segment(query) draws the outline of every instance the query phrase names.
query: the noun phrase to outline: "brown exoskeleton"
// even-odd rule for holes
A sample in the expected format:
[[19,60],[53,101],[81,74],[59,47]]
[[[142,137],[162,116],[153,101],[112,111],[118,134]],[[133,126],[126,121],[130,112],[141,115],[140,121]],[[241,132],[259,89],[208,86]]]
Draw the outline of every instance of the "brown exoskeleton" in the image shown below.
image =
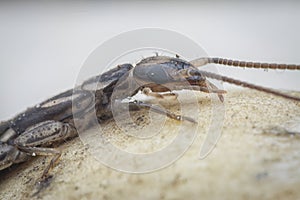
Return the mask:
[[[213,73],[200,70],[197,67],[210,63],[243,67],[270,69],[277,69],[300,70],[300,65],[270,64],[235,61],[218,58],[201,58],[188,62],[178,58],[174,58],[163,56],[154,56],[143,59],[134,67],[130,64],[124,64],[112,69],[105,73],[85,81],[82,85],[77,87],[73,90],[69,90],[43,102],[36,106],[28,109],[11,120],[0,123],[0,170],[5,169],[14,164],[26,161],[30,156],[39,155],[53,155],[52,160],[45,170],[42,177],[46,177],[49,170],[53,167],[55,162],[59,159],[61,152],[51,146],[56,143],[62,143],[65,139],[77,136],[78,128],[84,130],[90,127],[96,122],[90,119],[89,115],[91,110],[95,107],[98,122],[112,117],[112,102],[116,99],[123,99],[135,95],[138,91],[142,91],[146,95],[162,98],[167,95],[177,96],[171,91],[184,89],[202,91],[208,93],[216,93],[223,103],[225,91],[219,89],[207,80],[207,78],[215,79],[268,93],[292,100],[300,101],[300,98],[285,94],[278,91],[237,80]],[[150,108],[159,113],[165,114],[169,117],[176,120],[186,120],[194,123],[195,121],[187,116],[181,116],[140,101],[134,101],[129,104],[141,108]],[[75,127],[74,122],[74,118],[86,118],[85,123],[80,127]],[[135,83],[135,90],[131,91],[127,90],[129,81]],[[93,90],[87,89],[89,85],[99,83],[101,86]],[[75,109],[72,110],[72,102],[75,103]],[[114,99],[110,98],[115,91]],[[162,92],[171,92],[169,93],[159,94]],[[187,82],[190,84],[182,85]]]
[[[224,76],[201,70],[197,68],[210,63],[240,67],[252,68],[271,69],[300,70],[300,65],[277,64],[237,61],[219,58],[201,58],[188,62],[176,57],[177,58],[172,58],[164,56],[152,56],[154,57],[149,57],[142,60],[135,66],[130,77],[122,77],[120,81],[121,83],[116,86],[115,90],[117,90],[116,97],[121,99],[128,96],[132,96],[141,90],[144,94],[158,98],[171,95],[176,97],[176,94],[172,93],[159,94],[162,92],[170,92],[183,89],[200,91],[208,93],[216,93],[222,103],[224,100],[223,94],[227,91],[219,89],[213,84],[206,79],[209,78],[214,79],[260,91],[292,100],[300,101],[300,97],[295,97],[272,89],[256,85]],[[179,120],[185,120],[195,122],[191,118],[184,116],[176,115],[167,111],[163,111],[157,108],[143,102],[136,101],[135,103],[141,107],[148,107],[159,113],[165,113],[168,117]],[[134,86],[130,86],[137,89],[130,91],[126,90],[129,84]]]
[[[82,127],[76,127],[83,129],[87,128],[92,125],[88,118],[90,110],[95,107],[97,111],[97,116],[99,120],[105,119],[109,113],[110,97],[114,86],[120,77],[127,73],[133,66],[126,64],[117,67],[99,76],[95,77],[84,82],[82,86],[86,86],[96,81],[102,86],[94,91],[84,89],[80,86],[62,93],[47,100],[19,114],[11,120],[0,123],[0,171],[14,164],[26,161],[30,156],[41,155],[55,155],[45,170],[42,177],[46,177],[48,172],[61,155],[61,151],[48,147],[55,143],[59,143],[68,138],[77,137],[77,131],[74,124],[74,117],[87,118],[87,124],[83,124]],[[74,105],[72,110],[72,103],[77,105]]]

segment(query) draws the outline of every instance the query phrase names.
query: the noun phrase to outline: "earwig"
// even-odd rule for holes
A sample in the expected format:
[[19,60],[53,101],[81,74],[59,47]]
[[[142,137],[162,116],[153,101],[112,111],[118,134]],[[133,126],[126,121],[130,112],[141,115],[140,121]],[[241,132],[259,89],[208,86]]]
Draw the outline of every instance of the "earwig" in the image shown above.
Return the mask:
[[[61,143],[66,139],[76,137],[78,133],[78,127],[75,126],[74,121],[75,117],[86,118],[87,124],[83,124],[82,130],[86,129],[95,123],[89,117],[91,110],[95,109],[98,122],[100,123],[105,120],[113,117],[112,108],[114,101],[134,96],[139,91],[143,92],[145,95],[157,98],[163,98],[170,95],[176,97],[173,91],[182,89],[199,91],[207,93],[213,93],[217,94],[221,102],[223,102],[226,91],[218,88],[206,79],[209,78],[252,89],[278,96],[293,101],[300,101],[300,97],[292,96],[273,89],[268,88],[198,69],[207,64],[217,64],[237,67],[250,68],[271,69],[300,70],[300,65],[267,63],[249,62],[219,58],[210,58],[208,57],[196,59],[189,62],[179,58],[177,55],[176,57],[158,56],[159,55],[143,59],[134,67],[130,64],[123,64],[116,67],[101,75],[93,77],[82,83],[82,85],[62,93],[51,98],[34,107],[28,109],[10,120],[0,123],[0,170],[6,169],[12,165],[27,161],[30,156],[37,155],[51,155],[54,157],[44,171],[42,177],[46,178],[50,170],[58,160],[61,154],[59,150],[52,148],[52,144]],[[154,105],[140,101],[134,101],[129,103],[140,108],[150,108],[157,113],[163,114],[172,119],[180,121],[188,121],[193,123],[197,123],[195,120],[187,116],[183,116],[161,109]],[[93,90],[89,89],[89,85],[100,83],[100,87]],[[72,99],[76,100],[77,109],[72,111]],[[128,90],[129,83],[134,86],[134,90]],[[95,98],[94,105],[91,99]],[[162,92],[171,92],[162,94]]]

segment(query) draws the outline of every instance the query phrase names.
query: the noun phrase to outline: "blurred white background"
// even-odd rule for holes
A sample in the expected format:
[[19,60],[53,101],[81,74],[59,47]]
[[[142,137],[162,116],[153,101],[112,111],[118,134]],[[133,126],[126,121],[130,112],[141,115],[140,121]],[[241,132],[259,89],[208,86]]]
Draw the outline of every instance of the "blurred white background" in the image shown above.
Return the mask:
[[[209,55],[243,60],[300,64],[300,3],[296,1],[227,1],[166,1],[162,2],[144,1],[97,2],[93,1],[87,2],[34,3],[34,2],[19,3],[3,0],[0,4],[0,88],[1,98],[0,121],[11,117],[25,109],[73,86],[81,66],[90,53],[103,42],[112,37],[123,32],[139,28],[150,27],[162,28],[176,31],[187,36],[203,47]],[[300,72],[248,70],[219,67],[219,73],[250,82],[279,89],[300,90]]]

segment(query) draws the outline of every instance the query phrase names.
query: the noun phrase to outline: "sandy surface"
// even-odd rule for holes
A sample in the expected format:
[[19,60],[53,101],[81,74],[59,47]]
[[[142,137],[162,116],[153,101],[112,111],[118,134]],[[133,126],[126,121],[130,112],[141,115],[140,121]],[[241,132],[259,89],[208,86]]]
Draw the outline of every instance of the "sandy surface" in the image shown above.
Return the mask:
[[[211,102],[207,96],[200,94],[197,98],[201,112],[197,113],[192,105],[187,105],[186,115],[198,119],[197,137],[191,147],[172,165],[150,173],[140,174],[123,173],[105,166],[96,160],[88,150],[88,146],[83,144],[79,137],[65,143],[62,147],[63,154],[58,165],[50,172],[53,176],[50,184],[35,197],[31,197],[35,190],[35,183],[49,160],[49,157],[40,157],[34,158],[30,161],[0,172],[0,199],[152,199],[287,199],[300,199],[300,113],[300,103],[298,103],[258,92],[247,90],[229,92],[226,96],[225,107],[225,117],[222,130],[222,135],[215,148],[205,159],[199,160],[199,151],[208,134],[209,126],[212,119],[211,108]],[[177,126],[184,126],[188,130],[195,130],[195,126],[185,122],[181,123],[167,120],[161,134],[156,135],[156,141],[148,144],[134,140],[129,136],[122,136],[114,121],[109,121],[103,125],[104,129],[104,135],[112,138],[112,143],[129,151],[145,151],[160,148],[176,137]],[[140,111],[133,115],[141,128],[149,122],[148,115]],[[177,111],[172,105],[171,110]]]

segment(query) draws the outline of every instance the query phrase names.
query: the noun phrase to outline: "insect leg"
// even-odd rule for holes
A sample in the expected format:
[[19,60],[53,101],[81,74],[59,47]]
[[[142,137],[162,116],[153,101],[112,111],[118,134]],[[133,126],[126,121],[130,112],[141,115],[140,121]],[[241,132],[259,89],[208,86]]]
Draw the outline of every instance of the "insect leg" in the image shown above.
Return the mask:
[[178,96],[178,94],[172,93],[168,93],[162,94],[155,92],[154,92],[149,88],[147,87],[142,89],[142,93],[148,96],[155,97],[155,98],[159,98],[164,99],[162,98],[171,96],[175,98],[176,100]]
[[54,156],[53,157],[47,166],[44,170],[42,175],[41,178],[42,180],[47,177],[48,174],[51,169],[53,168],[60,157],[61,155],[61,151],[53,148],[34,147],[19,147],[22,151],[35,155],[52,156]]
[[15,139],[14,143],[18,149],[19,149],[23,152],[29,153],[33,155],[50,155],[54,156],[44,171],[42,177],[46,177],[50,169],[52,169],[62,153],[58,150],[53,148],[48,148],[48,146],[56,142],[61,142],[70,137],[74,137],[77,133],[75,128],[71,125],[66,123],[54,121],[48,121],[42,122],[27,130],[23,133],[17,138]]
[[206,79],[206,84],[208,88],[209,92],[211,92],[215,91],[215,93],[217,93],[219,98],[221,102],[224,102],[224,96],[221,94],[226,93],[226,91],[218,89],[217,86],[216,86],[212,83],[207,80]]
[[194,119],[189,117],[178,115],[167,110],[161,109],[160,107],[150,104],[145,103],[140,101],[133,101],[135,102],[130,102],[130,104],[133,104],[140,108],[146,108],[151,109],[155,112],[159,114],[161,114],[165,115],[170,118],[179,121],[188,121],[193,123],[197,123]]

